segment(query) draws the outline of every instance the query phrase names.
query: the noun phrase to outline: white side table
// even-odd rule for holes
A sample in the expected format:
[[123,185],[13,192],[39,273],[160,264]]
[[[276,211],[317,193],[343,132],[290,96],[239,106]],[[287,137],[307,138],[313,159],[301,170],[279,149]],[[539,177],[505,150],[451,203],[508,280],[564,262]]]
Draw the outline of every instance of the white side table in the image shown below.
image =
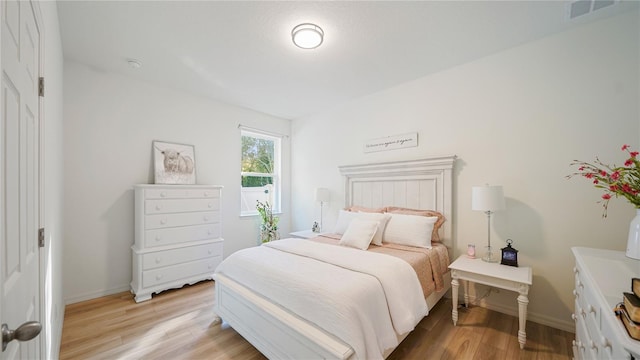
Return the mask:
[[307,239],[315,237],[321,235],[321,233],[317,233],[312,231],[313,230],[301,230],[303,231],[299,231],[288,233],[291,237]]
[[452,301],[453,305],[452,314],[452,319],[455,327],[458,319],[458,292],[459,280],[466,280],[464,291],[464,297],[465,305],[468,305],[469,300],[468,289],[468,282],[472,282],[507,290],[514,291],[519,293],[517,299],[519,307],[519,323],[518,340],[522,350],[526,342],[526,334],[525,330],[527,313],[528,297],[529,288],[532,284],[532,271],[531,267],[514,267],[498,264],[500,263],[488,263],[478,258],[474,259],[470,259],[466,255],[462,255],[450,265],[452,281]]

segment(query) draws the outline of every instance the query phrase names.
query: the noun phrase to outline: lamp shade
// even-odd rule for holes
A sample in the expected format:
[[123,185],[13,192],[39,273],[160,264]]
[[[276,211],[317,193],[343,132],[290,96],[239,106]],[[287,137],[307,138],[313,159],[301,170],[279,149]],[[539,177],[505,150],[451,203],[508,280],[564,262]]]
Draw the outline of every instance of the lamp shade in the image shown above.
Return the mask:
[[319,202],[328,202],[330,199],[330,194],[329,189],[325,188],[316,188],[315,191],[315,200]]
[[496,211],[506,209],[502,186],[491,186],[487,185],[485,186],[480,186],[472,187],[472,210],[487,211]]

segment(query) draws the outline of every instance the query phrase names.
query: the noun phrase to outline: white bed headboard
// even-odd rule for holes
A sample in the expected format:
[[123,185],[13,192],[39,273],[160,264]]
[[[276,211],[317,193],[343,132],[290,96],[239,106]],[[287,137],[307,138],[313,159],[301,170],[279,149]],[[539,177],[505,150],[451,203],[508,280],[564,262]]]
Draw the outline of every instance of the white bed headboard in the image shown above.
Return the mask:
[[388,206],[396,206],[415,209],[434,210],[441,212],[447,218],[440,231],[441,242],[453,251],[452,228],[453,181],[452,177],[453,167],[456,155],[414,160],[340,166],[339,169],[345,180],[345,207],[356,205],[374,208]]

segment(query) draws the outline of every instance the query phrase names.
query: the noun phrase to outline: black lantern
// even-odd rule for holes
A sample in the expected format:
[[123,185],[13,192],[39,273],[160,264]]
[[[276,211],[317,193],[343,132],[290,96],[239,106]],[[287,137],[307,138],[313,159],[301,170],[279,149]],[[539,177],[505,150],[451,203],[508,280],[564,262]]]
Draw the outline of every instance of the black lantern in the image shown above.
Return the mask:
[[507,241],[507,246],[501,249],[502,253],[501,260],[501,264],[511,266],[518,267],[517,256],[518,250],[510,246],[513,242],[513,240],[507,238],[506,243]]

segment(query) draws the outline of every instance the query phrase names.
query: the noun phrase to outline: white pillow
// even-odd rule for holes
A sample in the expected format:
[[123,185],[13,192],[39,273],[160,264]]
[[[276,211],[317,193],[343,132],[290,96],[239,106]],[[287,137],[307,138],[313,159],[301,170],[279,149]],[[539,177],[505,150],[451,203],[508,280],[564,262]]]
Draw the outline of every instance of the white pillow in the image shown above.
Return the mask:
[[439,218],[391,213],[391,217],[386,227],[383,237],[383,242],[419,247],[426,248],[431,248],[431,237],[434,224]]
[[383,234],[385,230],[386,225],[389,220],[391,216],[390,214],[374,213],[358,212],[351,212],[343,210],[340,210],[338,220],[336,225],[334,229],[334,233],[340,234],[344,234],[350,223],[354,219],[374,220],[378,222],[378,230],[374,236],[372,243],[379,246],[382,245],[382,240]]
[[367,249],[378,229],[378,222],[374,220],[365,220],[356,218],[351,221],[350,224],[339,242],[340,245],[352,247],[363,250]]
[[359,214],[360,213],[341,210],[340,209],[337,222],[334,229],[334,233],[340,234],[344,234],[348,227],[351,221],[352,220],[356,218]]

